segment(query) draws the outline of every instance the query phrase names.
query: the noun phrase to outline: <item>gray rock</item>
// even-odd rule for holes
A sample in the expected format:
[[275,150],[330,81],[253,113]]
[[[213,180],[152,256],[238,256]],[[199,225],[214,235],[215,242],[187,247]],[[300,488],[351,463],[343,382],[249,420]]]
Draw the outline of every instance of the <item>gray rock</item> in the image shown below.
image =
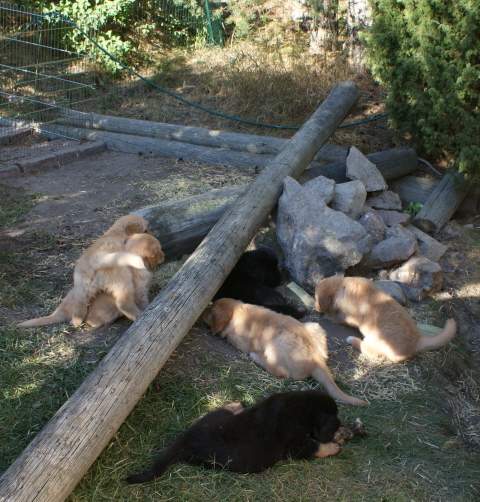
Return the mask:
[[374,281],[375,284],[382,289],[385,293],[389,295],[402,305],[406,304],[406,300],[401,286],[397,283],[393,281],[385,280],[381,280],[379,281]]
[[387,227],[382,219],[375,210],[371,209],[361,217],[358,221],[366,230],[370,234],[372,238],[372,246],[381,242],[384,238]]
[[388,267],[404,261],[411,257],[414,252],[418,249],[418,244],[404,237],[392,237],[381,242],[372,247],[372,269],[378,269]]
[[400,224],[396,224],[386,229],[385,234],[385,239],[392,238],[405,238],[417,245],[415,250],[418,251],[418,245],[416,236],[409,230],[405,228]]
[[399,282],[407,298],[415,300],[421,300],[436,292],[441,291],[443,277],[440,265],[422,256],[416,256],[411,258],[402,266],[389,274],[389,279]]
[[366,199],[366,192],[363,182],[357,180],[336,185],[335,196],[331,204],[332,209],[342,212],[356,221],[362,213],[364,204]]
[[392,210],[402,211],[402,204],[399,195],[392,191],[388,190],[382,192],[378,194],[373,195],[366,200],[366,205],[375,209]]
[[346,173],[346,178],[353,180],[359,180],[363,182],[367,192],[371,192],[383,190],[387,190],[388,186],[380,172],[375,165],[371,162],[356,148],[352,146],[349,151],[346,161],[347,166]]
[[334,199],[336,192],[336,185],[335,181],[327,178],[323,176],[319,176],[304,184],[304,188],[310,189],[315,191],[322,199],[327,205]]
[[344,214],[329,208],[312,188],[302,186],[292,178],[286,178],[284,185],[284,191],[279,200],[277,216],[277,238],[285,257],[285,263],[294,281],[309,293],[313,293],[316,286],[323,278],[336,274],[342,274],[345,269],[358,263],[370,249],[371,238],[362,226]]
[[396,224],[400,224],[404,226],[411,221],[411,217],[409,214],[397,212],[398,211],[381,210],[377,210],[377,212],[383,220],[387,226],[392,226]]

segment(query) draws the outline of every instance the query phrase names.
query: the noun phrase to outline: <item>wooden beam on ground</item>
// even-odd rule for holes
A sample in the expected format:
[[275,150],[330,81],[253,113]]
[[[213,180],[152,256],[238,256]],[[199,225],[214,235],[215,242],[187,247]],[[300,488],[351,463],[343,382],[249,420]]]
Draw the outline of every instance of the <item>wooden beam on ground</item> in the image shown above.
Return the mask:
[[431,194],[419,212],[413,219],[411,223],[426,233],[437,233],[450,219],[465,198],[470,186],[461,173],[455,172],[451,174],[447,173]]
[[[367,155],[365,156],[373,163],[374,163],[386,181],[412,173],[416,168],[418,163],[418,158],[415,151],[408,147],[404,146]],[[346,160],[340,160],[331,163],[325,166],[313,166],[308,168],[302,175],[302,180],[305,182],[318,176],[322,175],[333,180],[337,183],[342,183],[349,181],[346,177]]]
[[[412,176],[404,176],[390,181],[389,184],[389,189],[397,193],[404,202],[408,204],[410,202],[424,204],[428,199],[441,180],[431,178]],[[467,195],[458,208],[456,213],[469,213],[476,212],[478,203],[477,198],[471,195]]]
[[[238,187],[226,188],[211,191],[204,194],[190,197],[181,200],[143,208],[135,212],[146,219],[154,235],[160,240],[166,259],[171,260],[192,252],[238,196],[246,190],[247,184]],[[377,161],[377,165],[382,172],[386,172],[387,177],[395,174],[413,171],[417,165],[417,158],[415,152],[406,146],[366,156]],[[336,162],[317,168],[310,168],[302,173],[299,179],[299,183],[304,183],[313,178],[312,174],[326,176],[338,180],[345,179],[346,162]]]
[[[201,128],[155,122],[96,114],[88,114],[81,117],[63,119],[60,123],[84,129],[88,129],[155,138],[190,144],[245,152],[255,154],[277,155],[285,146],[288,140],[283,138],[226,132]],[[346,158],[349,147],[325,144],[315,156],[315,161],[328,163]]]
[[211,299],[276,203],[283,189],[283,180],[287,176],[298,178],[318,150],[328,139],[359,98],[360,92],[353,82],[346,81],[335,85],[325,101],[270,164],[249,186],[248,190],[233,204],[179,271],[139,318],[110,351],[74,394],[63,406],[3,475],[0,479],[0,500],[12,502],[60,502],[66,498],[100,453]]
[[[104,141],[108,150],[147,156],[160,156],[188,161],[195,161],[213,165],[226,165],[234,167],[253,167],[262,169],[268,165],[274,157],[272,155],[260,154],[203,146],[175,141],[103,131],[80,129],[68,126],[58,126],[50,124],[44,126],[39,126],[39,131],[45,134],[56,132],[67,137],[81,140]],[[312,162],[310,166],[323,166],[318,162]]]

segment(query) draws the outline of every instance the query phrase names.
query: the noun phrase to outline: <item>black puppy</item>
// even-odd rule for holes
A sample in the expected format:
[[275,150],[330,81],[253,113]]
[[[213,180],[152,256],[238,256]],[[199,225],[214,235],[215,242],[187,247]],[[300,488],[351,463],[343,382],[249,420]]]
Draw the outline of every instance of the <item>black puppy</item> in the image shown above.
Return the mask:
[[221,468],[240,473],[254,473],[267,469],[279,461],[286,458],[301,459],[314,456],[320,458],[335,455],[340,451],[339,445],[331,441],[341,422],[337,417],[337,405],[329,395],[317,390],[307,390],[275,394],[247,409],[237,402],[212,411],[199,420],[160,454],[150,470],[129,476],[126,481],[130,483],[143,483],[161,475],[172,464],[182,461],[211,468]]
[[283,282],[283,276],[278,267],[278,260],[275,254],[266,248],[245,252],[240,258],[236,265],[217,292],[212,301],[221,298],[230,298],[265,307],[277,312],[299,319],[306,314],[307,309],[303,307],[298,308],[291,305],[275,288]]

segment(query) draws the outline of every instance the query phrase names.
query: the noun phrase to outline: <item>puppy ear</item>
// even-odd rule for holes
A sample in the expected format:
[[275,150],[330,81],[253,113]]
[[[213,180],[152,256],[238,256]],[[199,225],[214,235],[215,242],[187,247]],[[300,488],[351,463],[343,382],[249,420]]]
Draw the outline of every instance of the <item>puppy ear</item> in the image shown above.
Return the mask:
[[217,300],[211,307],[206,309],[202,315],[202,319],[210,328],[213,334],[217,334],[222,332],[226,328],[230,322],[232,315],[232,310],[228,306],[221,303],[219,304]]
[[319,312],[327,312],[330,308],[332,304],[333,296],[333,289],[324,279],[317,287],[315,293],[316,302],[315,303],[315,309]]
[[145,225],[142,222],[138,221],[134,221],[127,223],[125,226],[125,233],[130,236],[130,235],[138,233],[144,233],[146,229]]
[[154,270],[157,266],[158,265],[164,261],[164,254],[160,249],[156,249],[152,254],[147,257],[146,258],[146,259],[149,264],[151,270]]

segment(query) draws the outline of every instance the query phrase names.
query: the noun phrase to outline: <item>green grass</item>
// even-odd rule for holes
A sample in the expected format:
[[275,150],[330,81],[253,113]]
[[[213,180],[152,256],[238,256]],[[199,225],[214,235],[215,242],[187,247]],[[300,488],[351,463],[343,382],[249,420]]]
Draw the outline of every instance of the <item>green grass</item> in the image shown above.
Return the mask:
[[[128,475],[146,468],[156,454],[199,417],[216,406],[238,400],[252,403],[267,394],[292,388],[292,384],[266,375],[243,355],[229,363],[204,354],[198,354],[202,361],[198,369],[187,374],[172,368],[162,371],[99,458],[69,498],[69,502],[100,500],[132,501],[140,499],[144,501],[172,500],[179,501],[261,501],[265,500],[309,501],[320,500],[401,502],[427,500],[473,501],[480,488],[478,476],[480,462],[459,445],[450,418],[437,404],[437,390],[422,380],[427,374],[419,374],[419,390],[401,395],[394,401],[375,400],[367,410],[340,404],[340,416],[344,422],[360,416],[370,431],[366,437],[348,442],[338,457],[308,461],[284,461],[262,474],[242,475],[179,464],[172,466],[162,477],[145,485],[129,486],[122,480]],[[293,388],[310,387],[314,382],[293,382]]]
[[42,196],[38,194],[25,194],[22,189],[15,189],[0,183],[0,228],[4,227],[8,227],[23,220],[24,216],[35,204]]

